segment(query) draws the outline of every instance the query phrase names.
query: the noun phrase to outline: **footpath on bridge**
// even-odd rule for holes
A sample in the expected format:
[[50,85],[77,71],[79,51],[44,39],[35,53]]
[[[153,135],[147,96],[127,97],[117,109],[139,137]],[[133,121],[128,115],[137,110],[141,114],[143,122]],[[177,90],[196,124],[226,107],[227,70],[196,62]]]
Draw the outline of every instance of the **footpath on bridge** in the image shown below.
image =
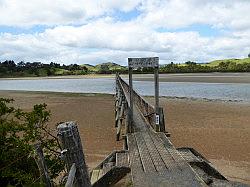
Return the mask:
[[154,132],[149,126],[143,118],[144,118],[135,106],[134,113],[134,127],[135,131],[127,135],[128,146],[130,167],[131,167],[131,174],[134,187],[135,186],[155,186],[157,183],[157,186],[174,186],[177,184],[183,186],[204,186],[205,184],[201,179],[194,171],[191,167],[174,147],[166,136],[163,132]]

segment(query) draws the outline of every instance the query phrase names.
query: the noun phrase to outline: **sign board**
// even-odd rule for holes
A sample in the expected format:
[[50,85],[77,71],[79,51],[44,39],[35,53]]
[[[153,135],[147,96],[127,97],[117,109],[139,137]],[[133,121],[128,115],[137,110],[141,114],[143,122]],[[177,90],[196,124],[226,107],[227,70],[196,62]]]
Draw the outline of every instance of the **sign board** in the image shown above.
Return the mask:
[[159,57],[152,57],[148,58],[128,58],[128,64],[129,68],[133,68],[148,67],[159,67]]
[[159,122],[159,115],[157,113],[155,117],[156,117],[155,121],[156,119],[155,124],[157,125],[161,124]]

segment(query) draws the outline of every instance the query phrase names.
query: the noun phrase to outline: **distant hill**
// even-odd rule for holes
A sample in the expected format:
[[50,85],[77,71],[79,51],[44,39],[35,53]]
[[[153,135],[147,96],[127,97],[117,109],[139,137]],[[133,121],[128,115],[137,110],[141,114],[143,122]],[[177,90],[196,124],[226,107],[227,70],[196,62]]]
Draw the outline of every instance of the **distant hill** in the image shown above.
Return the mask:
[[109,62],[105,63],[104,63],[96,65],[95,67],[99,69],[100,68],[102,67],[100,66],[108,66],[110,70],[120,69],[125,68],[125,67],[115,63]]
[[89,64],[84,64],[80,66],[84,67],[83,66],[87,68],[88,68],[89,71],[96,72],[100,71],[102,67],[106,67],[110,70],[112,71],[115,70],[119,70],[127,68],[125,67],[120,65],[112,62],[105,62],[107,63],[102,63],[94,66]]
[[84,67],[85,67],[90,71],[95,71],[95,66],[88,64],[83,64],[79,66]]
[[239,64],[250,63],[250,58],[245,58],[243,59],[231,59],[217,60],[212,61],[208,63],[204,64],[205,65],[212,67],[217,66],[222,62],[229,63],[234,63]]

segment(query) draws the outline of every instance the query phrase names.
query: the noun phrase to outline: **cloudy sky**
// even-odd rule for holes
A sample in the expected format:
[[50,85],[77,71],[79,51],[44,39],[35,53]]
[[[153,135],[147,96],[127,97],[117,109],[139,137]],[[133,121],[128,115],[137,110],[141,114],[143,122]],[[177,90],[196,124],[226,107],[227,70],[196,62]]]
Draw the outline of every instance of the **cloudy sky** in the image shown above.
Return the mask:
[[55,62],[69,64],[74,63],[81,64],[85,63],[94,64],[110,61],[125,65],[128,57],[160,56],[160,63],[167,63],[172,61],[178,63],[184,62],[190,60],[200,62],[207,62],[215,59],[228,58],[245,58],[250,51],[250,0],[128,0],[32,0],[0,0],[0,62],[8,59],[12,59],[18,62],[22,60],[27,61]]

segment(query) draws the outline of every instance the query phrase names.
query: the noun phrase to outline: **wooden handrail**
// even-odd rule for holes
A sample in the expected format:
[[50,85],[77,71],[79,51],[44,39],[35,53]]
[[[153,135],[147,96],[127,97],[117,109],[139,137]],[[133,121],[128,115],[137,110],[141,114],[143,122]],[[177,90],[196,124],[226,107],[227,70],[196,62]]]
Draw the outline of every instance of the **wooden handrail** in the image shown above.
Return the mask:
[[[134,101],[134,102],[139,109],[140,111],[146,119],[147,121],[154,130],[155,128],[155,116],[154,118],[155,111],[154,107],[149,103],[134,90],[133,89]],[[127,103],[130,108],[129,95],[129,86],[118,74],[116,78],[117,79],[117,83],[120,88],[121,89],[123,94],[125,97]]]

